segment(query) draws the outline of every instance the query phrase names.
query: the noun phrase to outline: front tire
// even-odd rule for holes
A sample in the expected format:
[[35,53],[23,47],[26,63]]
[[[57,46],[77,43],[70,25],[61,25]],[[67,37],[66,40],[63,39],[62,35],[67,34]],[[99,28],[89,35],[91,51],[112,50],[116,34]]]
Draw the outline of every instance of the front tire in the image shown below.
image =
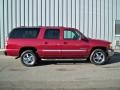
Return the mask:
[[96,49],[91,53],[90,58],[91,63],[95,64],[96,65],[102,65],[106,63],[107,61],[107,56],[105,52],[101,49]]
[[22,64],[28,67],[33,66],[35,66],[37,62],[37,57],[35,53],[31,50],[28,50],[24,51],[21,55],[21,60]]

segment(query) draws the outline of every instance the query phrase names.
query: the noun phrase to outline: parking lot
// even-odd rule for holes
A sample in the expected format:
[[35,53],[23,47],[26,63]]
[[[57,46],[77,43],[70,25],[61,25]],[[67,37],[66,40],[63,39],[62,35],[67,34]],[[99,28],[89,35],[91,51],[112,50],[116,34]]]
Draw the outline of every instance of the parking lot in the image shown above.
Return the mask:
[[37,65],[39,66],[31,67],[26,67],[21,64],[20,59],[17,59],[17,60],[12,57],[9,57],[1,55],[0,58],[0,90],[102,90],[120,90],[120,54],[118,53],[116,53],[112,58],[112,60],[107,65],[103,65],[97,66],[90,63],[87,63],[83,61],[61,61],[52,61],[54,60],[48,61],[43,61],[42,64]]

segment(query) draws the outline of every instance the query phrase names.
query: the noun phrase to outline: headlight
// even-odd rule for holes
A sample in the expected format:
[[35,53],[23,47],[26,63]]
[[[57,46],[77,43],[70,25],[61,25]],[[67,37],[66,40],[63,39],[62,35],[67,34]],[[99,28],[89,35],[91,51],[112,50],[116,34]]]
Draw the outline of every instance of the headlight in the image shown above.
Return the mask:
[[112,48],[112,43],[110,43],[109,46],[109,48]]

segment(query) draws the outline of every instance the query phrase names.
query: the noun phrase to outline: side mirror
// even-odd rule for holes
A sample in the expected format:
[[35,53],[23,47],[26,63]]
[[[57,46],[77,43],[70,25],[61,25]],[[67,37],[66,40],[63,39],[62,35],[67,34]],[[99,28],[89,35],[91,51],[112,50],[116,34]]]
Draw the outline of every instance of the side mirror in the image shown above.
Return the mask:
[[88,42],[89,40],[87,37],[83,36],[82,35],[81,40],[86,41]]

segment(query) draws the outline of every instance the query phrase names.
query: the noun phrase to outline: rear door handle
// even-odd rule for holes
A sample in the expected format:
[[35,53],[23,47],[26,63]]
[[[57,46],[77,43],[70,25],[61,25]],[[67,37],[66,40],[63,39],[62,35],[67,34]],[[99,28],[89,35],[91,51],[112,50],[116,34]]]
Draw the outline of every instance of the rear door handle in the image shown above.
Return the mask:
[[67,44],[67,42],[64,42],[64,44]]

